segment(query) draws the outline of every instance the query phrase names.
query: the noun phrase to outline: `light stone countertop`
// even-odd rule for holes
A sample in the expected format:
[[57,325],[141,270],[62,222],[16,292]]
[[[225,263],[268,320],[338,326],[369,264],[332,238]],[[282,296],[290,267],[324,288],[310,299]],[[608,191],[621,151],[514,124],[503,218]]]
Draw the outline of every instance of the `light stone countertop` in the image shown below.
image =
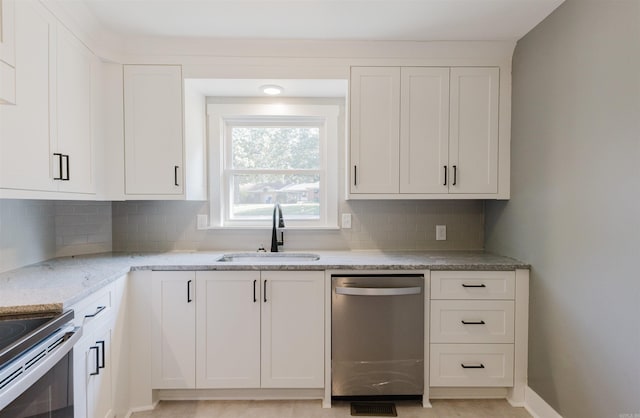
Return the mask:
[[478,251],[301,251],[299,252],[319,254],[320,259],[316,261],[296,261],[292,262],[268,261],[259,263],[223,262],[215,261],[224,254],[243,252],[238,251],[210,252],[125,253],[112,253],[56,258],[0,274],[0,316],[7,316],[45,312],[60,312],[131,271],[140,270],[302,270],[502,270],[529,269],[529,265],[514,259]]

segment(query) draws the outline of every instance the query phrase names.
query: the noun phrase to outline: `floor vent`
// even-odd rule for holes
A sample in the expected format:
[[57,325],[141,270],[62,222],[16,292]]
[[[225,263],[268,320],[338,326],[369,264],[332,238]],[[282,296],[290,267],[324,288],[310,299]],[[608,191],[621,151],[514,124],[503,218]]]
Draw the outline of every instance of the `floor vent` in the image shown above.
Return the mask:
[[385,417],[397,417],[396,407],[394,403],[366,402],[351,402],[351,416],[362,416]]

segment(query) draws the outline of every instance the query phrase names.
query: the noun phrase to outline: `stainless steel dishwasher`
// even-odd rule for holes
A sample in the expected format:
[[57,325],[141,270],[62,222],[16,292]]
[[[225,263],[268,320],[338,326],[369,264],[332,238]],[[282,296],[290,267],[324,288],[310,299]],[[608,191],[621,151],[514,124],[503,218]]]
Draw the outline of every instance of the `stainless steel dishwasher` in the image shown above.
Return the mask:
[[424,275],[346,275],[332,277],[332,396],[376,396],[399,395],[423,395],[424,382]]

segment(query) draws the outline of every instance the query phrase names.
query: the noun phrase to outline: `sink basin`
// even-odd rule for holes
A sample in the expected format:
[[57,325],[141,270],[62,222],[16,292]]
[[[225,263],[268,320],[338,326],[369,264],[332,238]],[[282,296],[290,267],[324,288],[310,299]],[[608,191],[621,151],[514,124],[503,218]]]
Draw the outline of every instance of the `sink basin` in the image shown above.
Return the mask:
[[316,261],[320,259],[319,255],[310,253],[257,253],[239,253],[225,254],[216,260],[219,262],[230,262],[253,263],[280,263],[303,262],[309,262]]

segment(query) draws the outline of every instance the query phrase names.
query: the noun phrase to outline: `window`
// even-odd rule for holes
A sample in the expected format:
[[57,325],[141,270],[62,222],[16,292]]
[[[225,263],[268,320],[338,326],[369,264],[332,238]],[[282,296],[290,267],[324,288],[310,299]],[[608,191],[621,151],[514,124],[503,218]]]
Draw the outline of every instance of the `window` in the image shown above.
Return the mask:
[[211,219],[214,227],[271,227],[274,203],[281,205],[287,227],[322,228],[337,228],[337,126],[338,106],[318,105],[208,104],[211,172]]

